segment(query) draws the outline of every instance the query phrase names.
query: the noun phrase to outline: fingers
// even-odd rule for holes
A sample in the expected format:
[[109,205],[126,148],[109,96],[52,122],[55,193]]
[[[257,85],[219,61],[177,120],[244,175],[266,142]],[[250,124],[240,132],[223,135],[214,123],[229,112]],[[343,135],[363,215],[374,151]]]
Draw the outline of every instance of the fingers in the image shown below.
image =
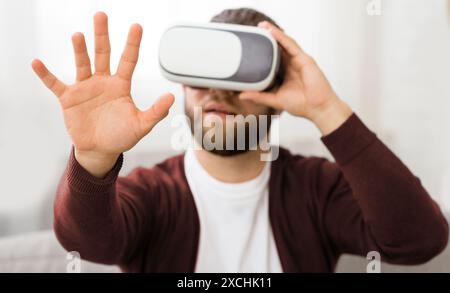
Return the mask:
[[258,26],[270,30],[270,31],[272,35],[283,48],[287,53],[289,56],[293,57],[298,56],[302,58],[304,58],[308,57],[303,51],[299,45],[293,39],[287,35],[280,29],[274,25],[269,22],[264,21],[264,22],[259,23]]
[[34,59],[36,60],[33,60],[31,65],[33,69],[38,76],[45,85],[48,88],[58,97],[62,96],[66,88],[65,84],[58,80],[45,66],[40,60]]
[[248,91],[246,92],[242,92],[238,97],[242,100],[247,100],[252,101],[256,103],[264,105],[277,109],[279,108],[275,93],[267,92],[258,92]]
[[76,81],[82,81],[90,77],[92,73],[91,72],[91,66],[90,61],[87,50],[85,39],[83,33],[75,33],[72,37],[72,42],[74,51],[76,67]]
[[110,74],[110,54],[111,50],[108,31],[108,19],[106,14],[102,12],[97,12],[94,17],[94,22],[95,44],[95,73],[100,74]]
[[158,99],[149,109],[145,111],[141,111],[139,114],[139,118],[141,126],[142,131],[146,134],[159,122],[166,117],[168,113],[170,108],[174,102],[174,96],[171,94],[165,94]]
[[117,71],[118,76],[127,80],[131,80],[132,76],[138,60],[139,50],[143,32],[142,28],[139,24],[135,24],[130,27],[126,45],[120,60]]

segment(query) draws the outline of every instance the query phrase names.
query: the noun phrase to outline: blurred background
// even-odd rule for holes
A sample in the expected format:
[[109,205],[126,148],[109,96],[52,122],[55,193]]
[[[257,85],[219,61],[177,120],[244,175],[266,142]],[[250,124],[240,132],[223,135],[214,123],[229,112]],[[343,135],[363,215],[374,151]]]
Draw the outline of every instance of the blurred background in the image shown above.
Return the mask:
[[[90,1],[72,0],[0,0],[0,237],[51,228],[52,214],[52,201],[58,181],[64,169],[71,148],[57,100],[40,82],[31,70],[30,63],[33,58],[41,58],[58,77],[67,83],[73,83],[75,72],[70,36],[77,31],[85,33],[89,51],[93,52],[93,36],[92,17],[97,10],[105,11],[109,16],[112,51],[112,68],[116,67],[124,44],[129,26],[136,22],[142,24],[144,31],[140,60],[136,70],[133,85],[133,95],[138,106],[145,109],[162,93],[172,91],[178,100],[169,117],[131,151],[127,153],[122,174],[126,174],[137,165],[151,165],[177,152],[170,147],[171,136],[176,130],[170,123],[171,118],[183,113],[183,97],[180,86],[164,80],[159,72],[157,60],[158,43],[163,30],[172,23],[179,21],[205,22],[225,8],[250,7],[258,9],[272,17],[319,63],[339,95],[350,104],[357,113],[413,171],[444,210],[450,211],[450,7],[449,0],[342,0],[240,0],[161,0],[157,1],[129,0]],[[307,121],[284,114],[280,120],[280,143],[295,153],[330,157],[320,140],[320,133]]]

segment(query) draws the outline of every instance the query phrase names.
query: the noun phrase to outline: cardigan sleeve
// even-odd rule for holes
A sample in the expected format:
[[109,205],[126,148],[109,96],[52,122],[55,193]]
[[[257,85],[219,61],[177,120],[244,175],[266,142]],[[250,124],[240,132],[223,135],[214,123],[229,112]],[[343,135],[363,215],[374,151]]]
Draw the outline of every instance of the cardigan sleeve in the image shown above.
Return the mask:
[[155,199],[157,194],[155,190],[150,190],[150,186],[142,180],[139,168],[126,177],[117,177],[124,159],[122,154],[113,168],[103,179],[99,179],[89,174],[76,160],[72,150],[66,170],[61,179],[54,204],[54,231],[59,241],[66,250],[79,252],[82,258],[90,261],[108,264],[124,264],[129,262],[136,252],[140,251],[139,245],[146,242],[142,238],[149,234],[148,229],[151,225],[152,219],[150,211],[154,209],[147,205],[152,202],[144,199],[150,195]]
[[328,237],[338,252],[366,256],[369,251],[376,251],[380,253],[384,261],[401,264],[419,264],[427,261],[438,254],[446,247],[448,239],[448,225],[438,206],[432,199],[420,182],[392,151],[387,148],[362,122],[354,113],[344,124],[332,133],[321,139],[337,162],[322,161],[319,168],[319,177],[317,189],[317,196],[322,209],[321,215]]

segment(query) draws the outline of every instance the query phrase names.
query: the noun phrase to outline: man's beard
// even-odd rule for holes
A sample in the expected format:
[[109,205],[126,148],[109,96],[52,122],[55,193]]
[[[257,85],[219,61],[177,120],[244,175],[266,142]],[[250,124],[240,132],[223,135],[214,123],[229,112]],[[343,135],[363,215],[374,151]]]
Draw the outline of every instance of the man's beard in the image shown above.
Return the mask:
[[[215,126],[208,127],[202,123],[204,123],[203,119],[204,113],[200,110],[201,116],[199,117],[195,117],[193,109],[188,109],[185,103],[185,113],[189,119],[191,132],[199,146],[208,151],[219,156],[228,157],[240,155],[246,153],[251,150],[257,150],[262,140],[266,139],[268,144],[268,137],[272,121],[272,117],[275,113],[275,110],[270,107],[266,113],[259,115],[261,116],[265,116],[265,123],[261,124],[261,121],[260,117],[256,116],[256,123],[246,123],[238,125],[235,121],[231,126],[226,123],[231,121],[219,120],[219,116],[217,121],[221,121],[222,125],[221,130],[222,128],[222,133],[218,133],[214,132]],[[214,145],[205,145],[205,140],[204,139],[206,135],[211,135],[213,132],[211,139]],[[201,129],[201,137],[195,133],[196,129]],[[243,131],[238,131],[238,127],[243,127]],[[219,143],[219,148],[213,147]],[[235,119],[235,115],[232,115],[231,119]],[[230,132],[230,127],[234,129]]]

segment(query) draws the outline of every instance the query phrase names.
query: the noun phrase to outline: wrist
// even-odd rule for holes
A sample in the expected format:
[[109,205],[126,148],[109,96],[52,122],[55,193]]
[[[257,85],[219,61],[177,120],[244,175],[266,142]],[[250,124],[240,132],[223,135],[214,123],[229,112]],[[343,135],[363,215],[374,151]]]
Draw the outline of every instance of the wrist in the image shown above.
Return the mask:
[[331,133],[340,127],[353,113],[350,107],[336,95],[332,98],[325,104],[319,108],[311,115],[310,119],[316,126],[320,131],[323,136],[325,136]]
[[112,170],[118,159],[121,154],[106,154],[93,151],[81,151],[74,148],[74,154],[77,161],[82,167],[92,175],[98,178],[104,178],[108,172]]

